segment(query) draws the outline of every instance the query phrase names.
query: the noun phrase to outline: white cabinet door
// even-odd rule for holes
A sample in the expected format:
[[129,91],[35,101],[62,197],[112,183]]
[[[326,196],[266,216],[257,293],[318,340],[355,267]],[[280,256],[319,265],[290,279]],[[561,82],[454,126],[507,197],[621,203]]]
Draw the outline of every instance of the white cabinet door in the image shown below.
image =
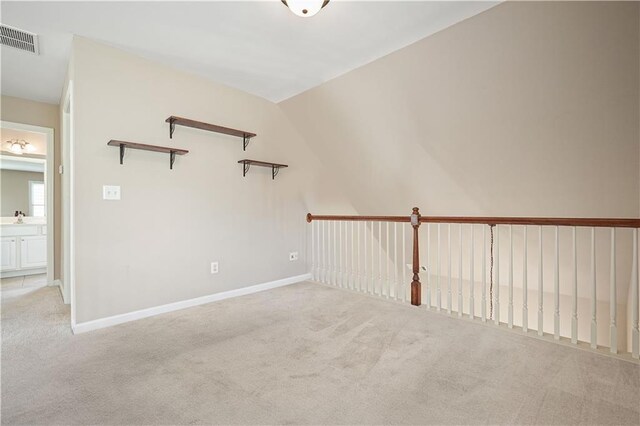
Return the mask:
[[47,264],[47,241],[46,236],[29,236],[25,237],[21,237],[20,246],[21,244],[20,268],[24,269],[29,268],[36,268],[45,267]]
[[8,271],[13,270],[17,268],[17,237],[2,237],[0,240],[0,271]]

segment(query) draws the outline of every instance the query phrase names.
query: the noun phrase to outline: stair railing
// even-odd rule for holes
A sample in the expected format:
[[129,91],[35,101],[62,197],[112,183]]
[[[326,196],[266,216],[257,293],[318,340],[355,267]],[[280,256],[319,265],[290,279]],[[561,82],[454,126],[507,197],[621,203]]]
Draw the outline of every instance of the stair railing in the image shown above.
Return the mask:
[[[640,354],[639,310],[638,233],[640,219],[600,218],[482,217],[422,216],[414,207],[410,216],[376,216],[306,215],[311,227],[311,273],[315,281],[335,286],[420,306],[424,295],[427,308],[511,328],[515,327],[528,334],[545,336],[598,350],[605,348],[614,355],[626,346],[633,358],[638,359]],[[627,308],[631,314],[627,320],[619,308],[618,285],[621,275],[630,280]],[[426,224],[426,243],[421,244],[425,255],[421,266],[419,232],[421,224]],[[608,281],[608,304],[603,302],[601,281]],[[553,264],[552,279],[548,281],[549,270],[544,268],[550,257]],[[536,299],[537,310],[529,310],[530,292]],[[604,278],[600,267],[607,260],[608,278]],[[546,281],[554,283],[552,293],[545,292]],[[630,334],[630,343],[621,345],[620,338],[626,341],[627,329]],[[570,305],[568,318],[562,311],[562,305]],[[520,281],[514,279],[515,265],[519,268]],[[420,272],[427,274],[424,287],[420,279]],[[514,294],[518,292],[521,304],[514,304]],[[561,244],[561,236],[568,237],[570,244]],[[515,247],[513,238],[516,233],[521,242]],[[407,252],[411,253],[411,264],[407,263]],[[453,259],[457,260],[457,271],[453,270]],[[603,313],[608,311],[608,318],[603,322]],[[501,294],[501,286],[506,290],[507,296]],[[407,269],[413,274],[408,281]],[[579,241],[589,241],[581,247]],[[562,293],[561,284],[568,290]],[[532,256],[530,248],[538,252]],[[506,242],[508,248],[500,248]],[[519,259],[516,265],[514,253]]]

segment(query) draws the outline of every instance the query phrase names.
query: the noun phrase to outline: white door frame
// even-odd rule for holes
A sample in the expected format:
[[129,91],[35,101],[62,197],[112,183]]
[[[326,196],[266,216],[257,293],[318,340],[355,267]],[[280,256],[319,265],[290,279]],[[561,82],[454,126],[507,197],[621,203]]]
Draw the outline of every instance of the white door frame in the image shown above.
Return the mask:
[[45,176],[47,196],[47,215],[46,219],[47,239],[47,285],[57,285],[61,284],[54,279],[54,242],[55,238],[54,227],[55,221],[54,210],[54,161],[55,147],[54,130],[51,128],[7,121],[0,121],[0,127],[8,129],[40,133],[46,135],[46,146],[47,152],[45,166]]
[[76,321],[76,315],[75,268],[74,209],[74,185],[73,181],[74,163],[74,112],[73,89],[73,81],[70,80],[62,99],[61,129],[62,139],[62,195],[62,241],[63,245],[62,252],[63,300],[70,305],[71,319],[71,328],[75,331]]

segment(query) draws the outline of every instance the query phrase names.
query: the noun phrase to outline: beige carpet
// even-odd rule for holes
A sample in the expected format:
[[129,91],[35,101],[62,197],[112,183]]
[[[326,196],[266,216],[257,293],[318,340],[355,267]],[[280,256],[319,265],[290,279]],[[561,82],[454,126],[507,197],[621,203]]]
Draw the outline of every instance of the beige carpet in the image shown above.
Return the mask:
[[499,424],[640,424],[640,366],[631,363],[506,332],[406,306],[315,284],[305,283],[176,312],[74,337],[69,331],[68,310],[62,305],[57,289],[48,287],[2,302],[2,424],[362,424]]

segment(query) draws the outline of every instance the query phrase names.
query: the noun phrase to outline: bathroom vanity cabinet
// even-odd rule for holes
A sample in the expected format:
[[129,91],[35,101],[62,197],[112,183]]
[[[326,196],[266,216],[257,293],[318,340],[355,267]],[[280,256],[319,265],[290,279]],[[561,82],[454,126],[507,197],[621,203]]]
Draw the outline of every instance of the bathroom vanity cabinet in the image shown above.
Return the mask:
[[11,224],[11,225],[0,225],[0,276],[5,277],[28,275],[46,273],[47,261],[47,228],[46,224]]

